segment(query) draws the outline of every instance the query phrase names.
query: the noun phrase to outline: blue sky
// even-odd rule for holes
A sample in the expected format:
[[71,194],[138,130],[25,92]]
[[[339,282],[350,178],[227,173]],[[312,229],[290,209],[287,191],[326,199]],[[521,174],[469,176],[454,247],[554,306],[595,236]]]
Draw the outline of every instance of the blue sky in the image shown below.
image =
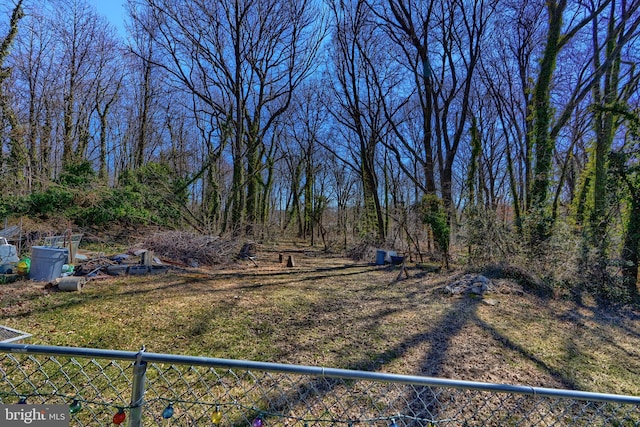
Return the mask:
[[114,25],[121,34],[125,35],[124,22],[124,9],[123,4],[126,0],[87,0],[87,2],[95,7],[99,14],[103,15]]

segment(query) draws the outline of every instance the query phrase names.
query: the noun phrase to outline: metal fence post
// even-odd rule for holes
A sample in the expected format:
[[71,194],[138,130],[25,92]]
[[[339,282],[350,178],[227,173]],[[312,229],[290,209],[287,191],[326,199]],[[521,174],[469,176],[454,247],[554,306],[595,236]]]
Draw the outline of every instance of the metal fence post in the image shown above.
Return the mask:
[[144,400],[145,386],[145,375],[147,366],[147,362],[142,360],[142,355],[146,348],[143,346],[137,355],[136,361],[133,367],[133,379],[131,400],[130,407],[129,427],[141,427],[142,412]]

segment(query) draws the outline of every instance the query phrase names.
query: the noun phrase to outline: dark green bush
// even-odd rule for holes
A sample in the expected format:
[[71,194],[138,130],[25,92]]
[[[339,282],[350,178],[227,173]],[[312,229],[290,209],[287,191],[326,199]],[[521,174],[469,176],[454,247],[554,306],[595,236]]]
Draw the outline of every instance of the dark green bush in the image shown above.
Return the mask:
[[29,207],[26,213],[31,216],[42,218],[46,218],[61,213],[74,204],[74,194],[68,189],[63,187],[56,186],[46,189],[45,191],[32,193],[29,197]]
[[129,225],[138,224],[149,224],[151,215],[142,205],[143,195],[137,192],[119,188],[114,189],[105,189],[100,192],[96,201],[89,206],[76,206],[66,211],[68,216],[79,226],[97,226],[102,227],[111,224]]
[[24,215],[44,219],[56,216],[71,220],[77,225],[83,227],[99,226],[106,227],[112,224],[127,225],[159,225],[167,227],[175,227],[180,225],[182,216],[181,208],[187,203],[188,195],[187,187],[181,179],[177,179],[176,175],[167,164],[150,163],[139,169],[126,171],[122,175],[117,187],[111,188],[97,185],[96,176],[89,162],[82,162],[67,167],[58,180],[59,184],[23,197],[8,195],[0,199],[0,218],[12,215]]
[[87,187],[95,181],[96,175],[95,171],[93,169],[91,162],[85,160],[80,162],[65,166],[60,175],[58,181],[61,185],[80,188]]
[[167,164],[150,163],[134,171],[126,171],[121,175],[120,188],[131,194],[139,194],[140,198],[136,197],[132,202],[134,207],[147,212],[149,220],[155,224],[167,226],[178,226],[181,218],[181,209],[186,203],[188,199],[188,192],[181,179],[177,179],[172,169]]
[[0,218],[5,218],[11,215],[24,215],[28,213],[30,204],[29,197],[25,196],[7,195],[3,195],[0,199]]

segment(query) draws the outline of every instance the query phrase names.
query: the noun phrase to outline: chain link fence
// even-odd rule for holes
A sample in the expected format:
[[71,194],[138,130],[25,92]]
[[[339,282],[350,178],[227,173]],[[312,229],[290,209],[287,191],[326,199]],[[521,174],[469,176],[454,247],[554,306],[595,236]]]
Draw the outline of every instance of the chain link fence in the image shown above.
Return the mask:
[[150,353],[32,345],[9,343],[0,345],[1,404],[69,404],[72,426],[218,426],[343,426],[347,427],[370,426],[402,427],[407,426],[640,426],[640,398],[636,397],[531,387],[481,383],[338,369]]

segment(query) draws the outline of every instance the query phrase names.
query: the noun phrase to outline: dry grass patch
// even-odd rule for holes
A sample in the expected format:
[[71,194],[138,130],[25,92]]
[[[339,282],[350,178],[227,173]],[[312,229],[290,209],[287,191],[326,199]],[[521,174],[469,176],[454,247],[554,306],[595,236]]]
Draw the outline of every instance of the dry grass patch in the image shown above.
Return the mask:
[[414,268],[410,270],[410,278],[396,282],[398,268],[376,266],[301,248],[283,253],[295,256],[297,267],[291,269],[278,262],[279,247],[261,251],[257,267],[245,261],[218,269],[189,269],[158,276],[126,276],[88,283],[81,293],[46,292],[38,285],[19,283],[0,287],[0,312],[2,324],[34,334],[31,343],[136,350],[145,345],[148,351],[381,371],[490,382],[569,388],[611,393],[640,394],[640,317],[634,312],[608,314],[592,303],[561,299],[545,299],[528,293],[513,282],[504,280],[492,296],[498,304],[487,305],[479,298],[446,296],[441,290],[460,273],[438,274]]

